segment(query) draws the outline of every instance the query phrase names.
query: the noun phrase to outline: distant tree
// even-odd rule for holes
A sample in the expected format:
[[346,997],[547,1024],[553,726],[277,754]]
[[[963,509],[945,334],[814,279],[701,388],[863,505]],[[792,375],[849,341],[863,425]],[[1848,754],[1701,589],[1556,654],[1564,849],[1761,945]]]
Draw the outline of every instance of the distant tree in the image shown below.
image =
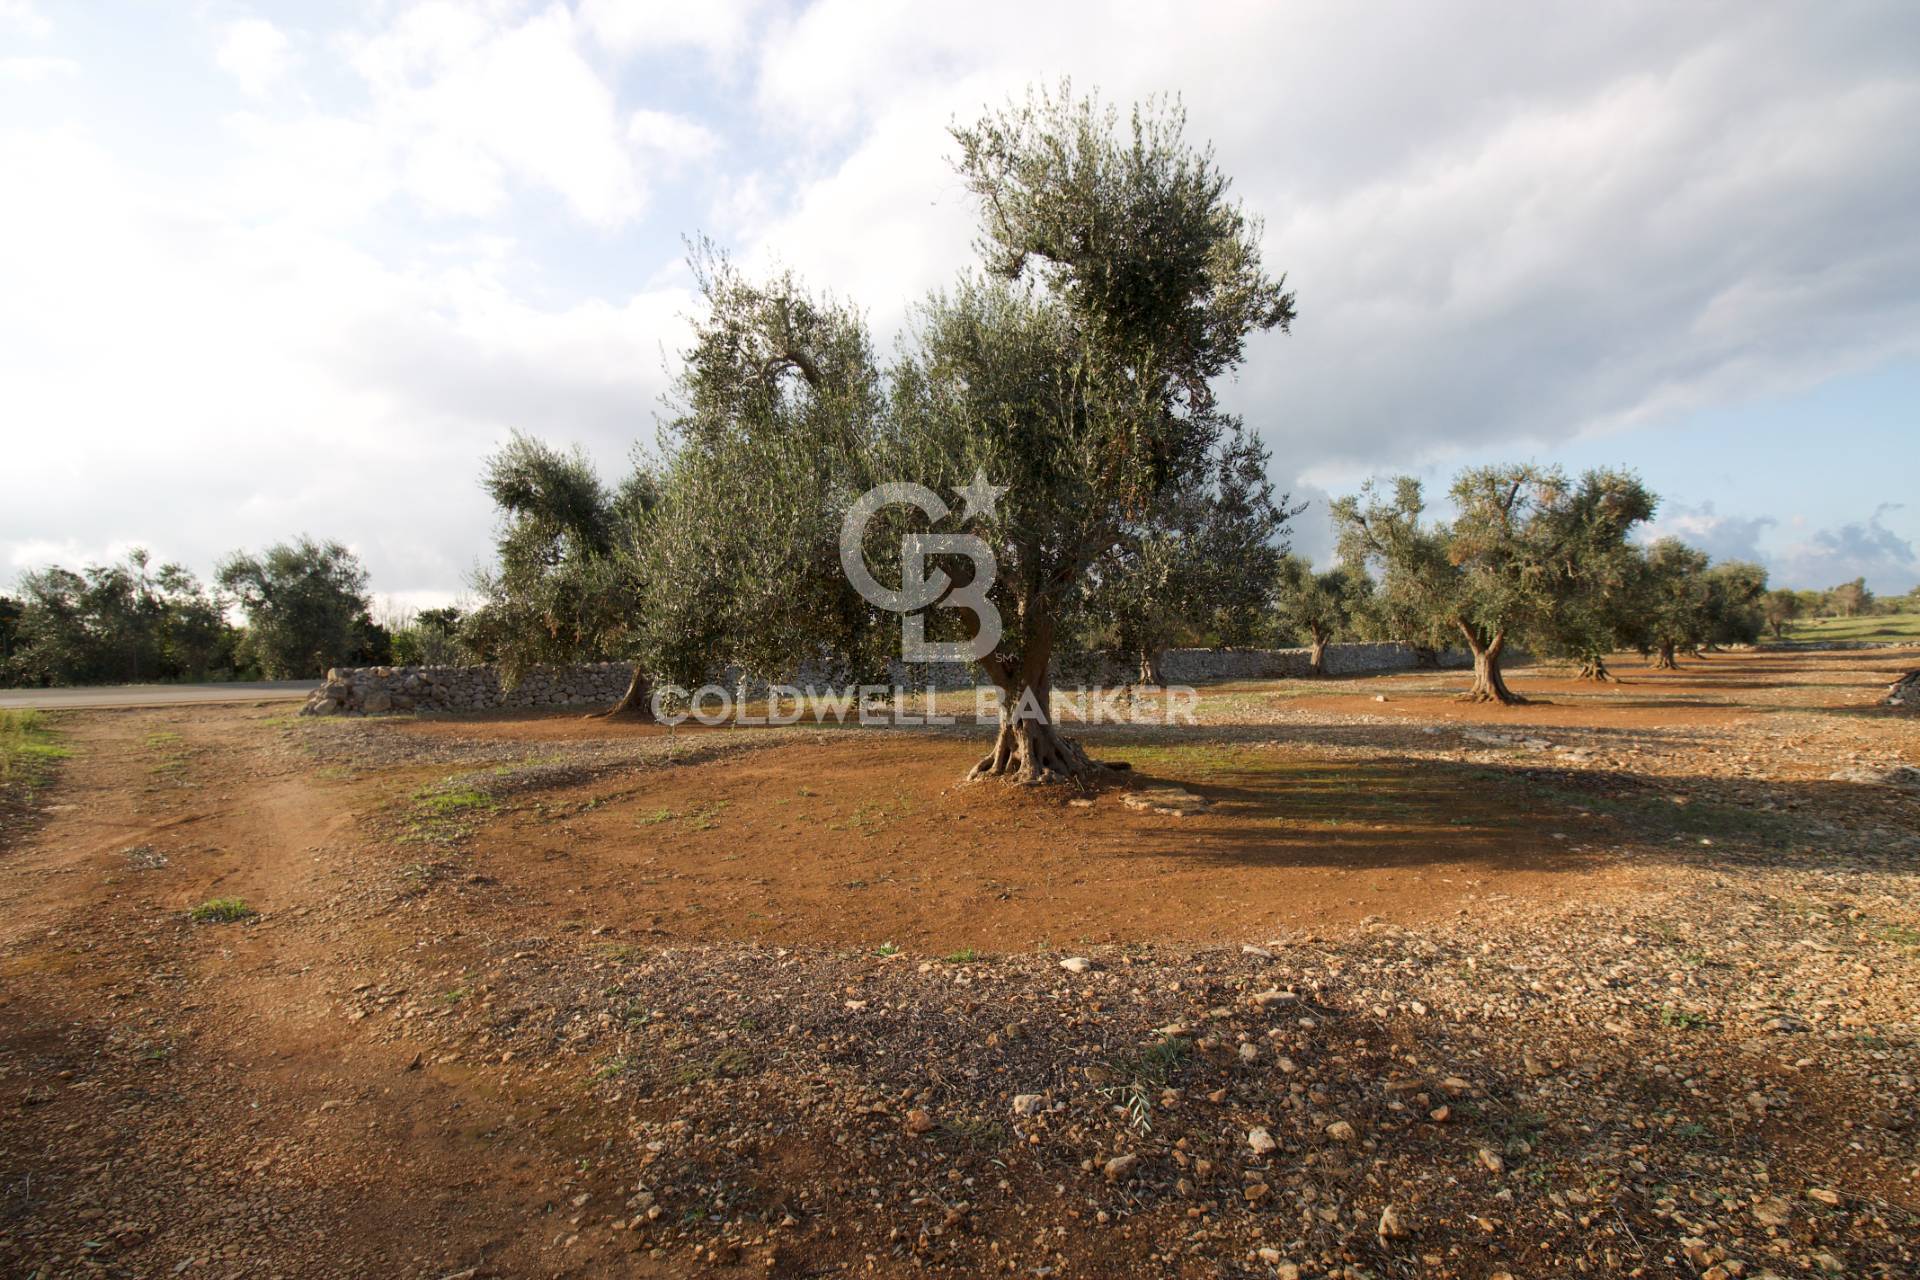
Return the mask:
[[388,623],[392,639],[393,662],[400,665],[446,666],[459,665],[465,660],[467,651],[460,637],[461,609],[448,606],[421,610]]
[[1832,588],[1827,593],[1830,612],[1841,617],[1852,617],[1868,612],[1871,608],[1874,597],[1861,577]]
[[1733,644],[1752,644],[1759,639],[1765,626],[1765,599],[1767,595],[1767,572],[1761,565],[1745,561],[1723,561],[1711,565],[1706,574],[1708,593],[1708,615],[1705,634],[1705,648]]
[[1761,615],[1766,626],[1776,639],[1784,639],[1789,626],[1803,615],[1804,605],[1802,593],[1783,588],[1768,591],[1760,603]]
[[377,629],[370,615],[366,570],[344,545],[331,541],[320,544],[304,534],[293,541],[274,545],[258,556],[238,551],[222,562],[216,575],[219,586],[234,596],[248,619],[240,652],[271,679],[317,677],[330,667],[378,658],[387,640],[384,631]]
[[95,619],[86,576],[58,566],[23,574],[20,583],[23,605],[17,636],[17,652],[13,666],[13,680],[33,687],[82,684],[102,681],[112,666],[104,639],[113,629]]
[[1206,589],[1199,598],[1198,617],[1217,647],[1234,648],[1258,644],[1268,629],[1271,595],[1287,550],[1287,526],[1308,504],[1292,504],[1288,495],[1276,496],[1267,475],[1270,454],[1265,445],[1234,422],[1224,439],[1198,547],[1200,558],[1206,565]]
[[78,572],[54,566],[24,575],[8,678],[21,683],[63,685],[201,678],[230,664],[232,637],[218,601],[206,594],[192,574],[176,563],[153,568],[147,551],[135,548],[120,565],[88,566]]
[[20,621],[24,608],[19,600],[11,596],[0,595],[0,683],[4,683],[9,666],[15,654]]
[[1418,480],[1400,477],[1391,499],[1381,498],[1369,483],[1359,496],[1340,499],[1333,506],[1343,562],[1376,567],[1387,613],[1404,620],[1410,643],[1440,644],[1449,629],[1464,640],[1474,659],[1474,677],[1466,701],[1523,702],[1505,686],[1500,664],[1509,644],[1551,639],[1554,615],[1597,590],[1593,566],[1609,561],[1634,526],[1650,517],[1655,501],[1631,473],[1590,470],[1574,485],[1556,468],[1512,466],[1469,469],[1458,476],[1449,493],[1458,515],[1449,523],[1423,521],[1424,501]]
[[653,478],[636,470],[617,491],[604,487],[583,453],[565,454],[535,439],[517,434],[487,462],[483,484],[502,516],[497,541],[498,568],[480,573],[473,584],[483,600],[461,627],[466,644],[495,665],[509,684],[537,665],[612,660],[635,663],[628,690],[605,714],[649,718],[651,713],[644,650],[642,578],[635,551],[656,496]]
[[1611,653],[1630,644],[1639,622],[1636,616],[1638,587],[1644,575],[1644,559],[1640,548],[1623,540],[1595,548],[1580,556],[1577,563],[1560,565],[1560,577],[1578,576],[1554,607],[1541,616],[1533,643],[1542,655],[1569,660],[1576,664],[1576,680],[1606,682],[1614,679],[1606,660]]
[[1318,574],[1304,558],[1288,555],[1281,566],[1273,596],[1273,611],[1276,620],[1286,629],[1305,636],[1310,646],[1310,673],[1317,678],[1325,674],[1325,646],[1349,632],[1369,593],[1370,584],[1363,571],[1340,566]]
[[[1363,566],[1355,570],[1351,581],[1356,592],[1350,608],[1349,635],[1360,641],[1398,643],[1410,648],[1416,669],[1438,669],[1444,650],[1459,641],[1458,633],[1448,627],[1435,627],[1430,618],[1414,608],[1412,600],[1382,592],[1374,576]],[[1298,643],[1298,635],[1289,631],[1288,643]]]
[[1258,634],[1262,604],[1273,586],[1283,553],[1277,542],[1293,513],[1284,497],[1276,504],[1266,473],[1268,454],[1259,439],[1235,424],[1223,434],[1215,467],[1157,505],[1153,520],[1127,523],[1118,542],[1088,572],[1085,611],[1094,631],[1092,643],[1137,660],[1138,680],[1149,687],[1165,684],[1160,665],[1166,650],[1181,639],[1209,638],[1221,645],[1250,643]]
[[419,610],[414,617],[415,624],[426,630],[445,636],[457,636],[464,612],[457,606],[443,606]]
[[1710,636],[1713,616],[1713,588],[1707,576],[1709,556],[1672,538],[1662,538],[1647,548],[1644,561],[1645,571],[1637,587],[1637,646],[1654,657],[1654,669],[1675,669],[1678,650],[1697,651]]
[[160,603],[158,617],[161,666],[168,678],[203,679],[211,674],[231,672],[238,635],[226,620],[223,602],[217,596],[204,590],[195,575],[181,566],[171,563],[160,566],[149,587]]

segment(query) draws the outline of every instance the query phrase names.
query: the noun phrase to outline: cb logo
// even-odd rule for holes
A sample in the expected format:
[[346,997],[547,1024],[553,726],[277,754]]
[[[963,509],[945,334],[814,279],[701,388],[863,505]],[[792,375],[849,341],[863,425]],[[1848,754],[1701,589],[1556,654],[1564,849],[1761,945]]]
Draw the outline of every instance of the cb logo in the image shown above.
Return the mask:
[[[895,482],[873,487],[849,508],[841,529],[840,556],[846,577],[862,597],[877,607],[902,614],[902,660],[912,662],[979,660],[992,653],[1002,635],[1002,621],[995,605],[986,597],[997,573],[997,563],[988,542],[976,535],[951,533],[908,533],[901,538],[902,585],[896,590],[879,583],[866,564],[862,547],[867,524],[883,507],[895,504],[913,505],[935,523],[951,514],[949,506],[931,488],[915,483]],[[972,641],[929,643],[925,638],[925,609],[936,607],[970,609],[979,619],[979,629]],[[1002,487],[988,485],[983,473],[977,473],[972,483],[957,490],[965,502],[961,520],[990,515]],[[970,559],[975,569],[971,583],[956,589],[945,571],[927,566],[927,557],[941,553],[963,554]]]

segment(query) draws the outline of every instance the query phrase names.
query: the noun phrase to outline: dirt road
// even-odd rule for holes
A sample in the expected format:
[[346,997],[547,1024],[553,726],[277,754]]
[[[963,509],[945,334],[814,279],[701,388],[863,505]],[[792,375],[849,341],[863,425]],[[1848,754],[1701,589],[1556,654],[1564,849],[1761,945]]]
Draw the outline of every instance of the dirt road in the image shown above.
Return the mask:
[[40,689],[0,689],[0,709],[74,710],[302,700],[317,686],[315,681],[261,681],[200,684],[161,684]]

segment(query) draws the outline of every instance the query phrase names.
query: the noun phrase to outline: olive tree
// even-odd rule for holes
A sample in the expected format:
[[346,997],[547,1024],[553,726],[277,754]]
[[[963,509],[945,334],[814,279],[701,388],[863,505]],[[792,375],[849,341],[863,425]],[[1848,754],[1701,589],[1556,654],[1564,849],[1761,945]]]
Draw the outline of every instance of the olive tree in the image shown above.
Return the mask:
[[1775,639],[1784,639],[1789,626],[1802,616],[1805,607],[1801,593],[1785,588],[1777,588],[1767,592],[1760,606],[1764,623]]
[[635,662],[628,690],[605,714],[646,718],[651,712],[642,633],[637,624],[643,606],[637,547],[656,495],[652,478],[638,469],[613,490],[604,485],[582,452],[564,453],[540,441],[517,434],[487,461],[483,484],[501,514],[496,541],[498,567],[478,573],[472,583],[482,602],[460,625],[465,645],[495,666],[509,685],[538,665],[622,659]]
[[1760,639],[1766,624],[1765,598],[1767,594],[1767,571],[1761,566],[1750,561],[1729,560],[1712,564],[1706,574],[1708,590],[1708,613],[1705,648],[1732,644],[1749,645]]
[[1507,466],[1468,469],[1459,475],[1448,493],[1456,514],[1451,521],[1428,521],[1420,481],[1401,476],[1387,498],[1370,484],[1357,496],[1337,500],[1332,509],[1345,562],[1377,568],[1386,610],[1412,624],[1408,642],[1437,644],[1451,632],[1463,640],[1473,657],[1473,681],[1465,701],[1524,702],[1506,686],[1500,664],[1510,644],[1551,643],[1554,618],[1597,590],[1597,571],[1625,541],[1633,526],[1651,517],[1655,500],[1632,474],[1607,470],[1588,471],[1575,484],[1556,468]]
[[370,614],[366,571],[348,547],[333,541],[322,543],[304,535],[255,555],[237,551],[221,563],[216,574],[219,587],[235,597],[248,618],[241,651],[270,678],[317,677],[330,667],[375,654],[379,638]]
[[[894,363],[879,369],[861,316],[784,278],[752,285],[725,268],[705,275],[707,305],[680,386],[651,581],[663,618],[677,618],[662,664],[688,671],[722,656],[757,671],[828,659],[864,665],[899,624],[839,581],[832,548],[845,513],[873,483],[909,483],[964,496],[954,520],[990,546],[996,569],[986,597],[1005,624],[997,641],[976,662],[1002,696],[996,743],[969,775],[1033,782],[1090,778],[1097,766],[1055,726],[1050,700],[1056,655],[1083,633],[1089,574],[1132,533],[1173,526],[1182,500],[1218,465],[1238,423],[1217,404],[1214,382],[1238,366],[1249,334],[1290,325],[1294,300],[1261,266],[1258,227],[1233,200],[1209,149],[1188,143],[1179,110],[1152,104],[1128,116],[1064,94],[1034,96],[955,131],[958,173],[981,207],[980,267],[919,307]],[[901,533],[927,530],[939,517],[897,508],[867,524],[861,550],[875,566],[898,565]]]
[[1118,541],[1088,572],[1086,612],[1092,628],[1089,644],[1136,661],[1140,684],[1164,685],[1160,662],[1168,648],[1181,641],[1226,645],[1249,643],[1259,635],[1265,605],[1285,556],[1282,538],[1287,521],[1298,512],[1283,495],[1277,502],[1266,473],[1269,454],[1264,445],[1236,422],[1223,434],[1215,464],[1184,491],[1168,496],[1155,520],[1131,522]]
[[1289,555],[1281,565],[1272,599],[1273,618],[1285,629],[1305,636],[1310,647],[1310,674],[1316,678],[1325,674],[1325,646],[1353,628],[1358,610],[1365,603],[1370,585],[1363,572],[1341,565],[1324,572],[1316,572],[1304,558]]
[[1857,578],[1853,581],[1830,588],[1826,593],[1826,610],[1836,616],[1849,617],[1870,612],[1875,599],[1874,594],[1866,585],[1863,578]]
[[[871,676],[886,668],[889,627],[897,647],[898,621],[858,595],[841,569],[839,543],[844,514],[876,482],[909,478],[904,460],[876,461],[890,446],[885,383],[859,312],[828,297],[814,295],[787,273],[755,282],[703,245],[692,261],[705,304],[675,388],[676,411],[661,443],[666,459],[656,515],[642,550],[647,591],[644,623],[655,668],[662,678],[690,688],[730,667],[743,676],[782,679],[804,663],[828,677]],[[873,538],[876,572],[886,572],[889,538]]]
[[[980,665],[1004,698],[1000,734],[973,774],[1033,780],[1086,777],[1092,767],[1083,750],[1057,733],[1049,706],[1053,648],[1082,577],[1134,521],[1152,521],[1209,466],[1232,422],[1218,405],[1214,383],[1239,365],[1250,333],[1291,325],[1294,298],[1262,267],[1258,226],[1233,199],[1210,150],[1187,142],[1183,111],[1157,104],[1136,108],[1126,122],[1091,99],[1074,100],[1040,94],[956,131],[959,173],[981,206],[984,280],[930,310],[922,342],[921,414],[956,462],[1005,477],[1009,490],[989,526],[1000,566],[994,593],[1009,624]],[[1018,359],[1008,367],[979,338],[1000,331],[1013,338]],[[1000,373],[990,402],[970,382],[973,369]]]
[[1670,537],[1657,540],[1645,550],[1643,574],[1636,593],[1637,643],[1644,653],[1652,654],[1654,669],[1675,669],[1677,650],[1697,651],[1708,640],[1712,615],[1712,588],[1707,575],[1710,559],[1707,554]]

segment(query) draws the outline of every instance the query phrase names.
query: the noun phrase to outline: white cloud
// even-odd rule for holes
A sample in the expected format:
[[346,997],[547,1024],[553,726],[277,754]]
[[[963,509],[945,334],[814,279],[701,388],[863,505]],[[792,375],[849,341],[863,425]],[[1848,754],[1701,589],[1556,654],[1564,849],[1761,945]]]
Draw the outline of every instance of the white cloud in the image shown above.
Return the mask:
[[0,24],[34,37],[45,37],[52,32],[52,23],[42,14],[30,0],[0,0]]
[[884,318],[897,297],[939,282],[964,259],[969,207],[940,158],[951,148],[939,126],[1068,71],[1121,103],[1164,89],[1185,89],[1193,133],[1213,140],[1251,211],[1265,216],[1267,257],[1300,294],[1295,336],[1258,339],[1231,400],[1265,434],[1285,466],[1406,465],[1437,451],[1524,437],[1542,444],[1704,403],[1789,390],[1920,350],[1920,244],[1900,210],[1920,205],[1920,153],[1898,141],[1920,108],[1920,69],[1886,43],[1919,24],[1897,8],[1810,22],[1784,16],[1730,26],[1705,13],[1625,8],[1525,17],[1494,7],[1309,10],[1260,7],[1196,28],[1178,6],[1140,7],[1109,24],[1012,5],[990,6],[967,24],[923,24],[914,14],[831,0],[801,12],[765,42],[757,95],[765,127],[819,152],[851,142],[833,172],[800,183],[794,209],[763,227],[758,242],[851,291]]
[[1836,528],[1816,530],[1786,548],[1779,559],[1782,584],[1807,589],[1822,589],[1865,576],[1870,587],[1883,594],[1901,594],[1920,584],[1920,559],[1912,540],[1901,536],[1885,523],[1886,516],[1902,509],[1900,504],[1887,503],[1876,508],[1865,522],[1851,522]]
[[617,303],[532,304],[502,283],[516,263],[498,239],[468,244],[444,262],[394,267],[321,227],[183,207],[172,194],[148,189],[121,157],[84,132],[71,128],[44,134],[0,133],[0,167],[15,178],[15,197],[0,205],[0,275],[9,281],[9,306],[0,311],[0,376],[9,424],[7,466],[0,470],[0,550],[11,563],[37,563],[42,554],[148,544],[205,572],[221,553],[306,531],[345,540],[364,556],[384,591],[456,589],[482,552],[490,517],[477,484],[479,459],[516,427],[587,444],[606,466],[619,465],[633,440],[651,435],[651,411],[664,387],[660,342],[675,341],[690,299],[678,290],[637,294]]
[[636,147],[672,166],[709,156],[720,148],[720,139],[712,130],[688,117],[651,109],[634,111],[628,122],[627,137]]
[[1666,504],[1654,520],[1642,529],[1639,540],[1648,543],[1661,538],[1672,537],[1707,553],[1715,560],[1738,560],[1764,562],[1769,559],[1761,544],[1762,540],[1779,522],[1771,516],[1743,516],[1719,513],[1711,500],[1695,505],[1676,503]]
[[275,86],[289,69],[291,48],[288,38],[270,22],[255,17],[229,23],[215,56],[217,64],[234,78],[246,94],[264,98]]
[[357,41],[352,60],[372,95],[374,123],[399,160],[400,183],[419,204],[437,214],[479,216],[501,212],[514,184],[555,193],[582,220],[609,228],[633,219],[644,205],[645,191],[633,164],[613,91],[582,55],[570,10],[557,3],[516,24],[494,20],[476,11],[437,2],[410,9],[377,35]]
[[580,20],[604,48],[621,55],[648,51],[693,49],[720,56],[736,53],[746,45],[764,6],[757,0],[707,0],[698,4],[673,3],[669,0],[583,0],[579,9]]
[[11,56],[0,59],[0,79],[26,83],[38,83],[77,74],[80,66],[71,59],[52,56]]

